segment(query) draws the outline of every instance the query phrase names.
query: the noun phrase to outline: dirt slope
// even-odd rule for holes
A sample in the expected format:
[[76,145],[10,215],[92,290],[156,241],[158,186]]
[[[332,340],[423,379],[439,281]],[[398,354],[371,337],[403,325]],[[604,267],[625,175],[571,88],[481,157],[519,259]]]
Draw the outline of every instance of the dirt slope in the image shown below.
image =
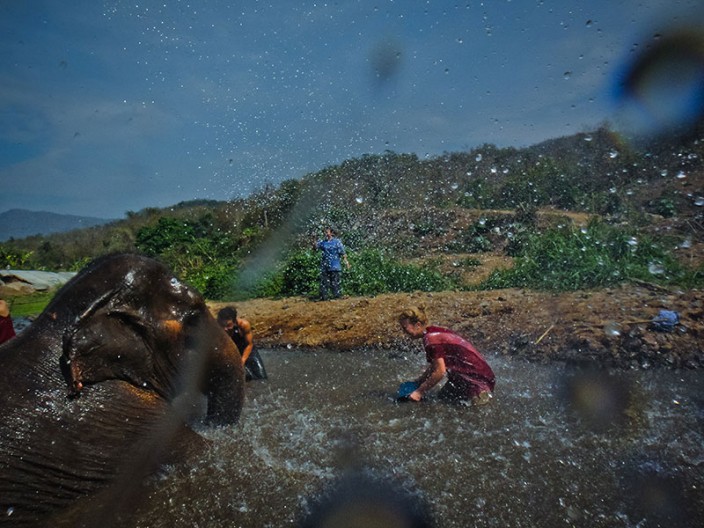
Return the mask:
[[[446,292],[379,295],[371,298],[348,298],[317,303],[300,297],[278,300],[258,299],[235,303],[240,315],[252,322],[256,345],[267,348],[316,347],[347,349],[363,347],[406,350],[419,345],[401,335],[396,319],[398,312],[407,305],[421,305],[425,307],[432,323],[451,327],[469,338],[480,350],[536,360],[597,360],[603,364],[629,368],[673,367],[678,368],[698,368],[704,366],[704,301],[700,291],[680,292],[645,285],[561,294],[552,294],[513,289],[482,292]],[[672,332],[655,331],[649,323],[662,309],[678,311],[681,323]],[[211,303],[211,309],[215,312],[225,303]]]

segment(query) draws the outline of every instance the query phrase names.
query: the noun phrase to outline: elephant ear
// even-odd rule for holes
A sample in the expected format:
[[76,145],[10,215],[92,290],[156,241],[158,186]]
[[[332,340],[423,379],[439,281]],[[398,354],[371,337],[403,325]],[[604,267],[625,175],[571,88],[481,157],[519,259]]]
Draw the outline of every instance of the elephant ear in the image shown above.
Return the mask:
[[103,306],[78,318],[76,324],[65,332],[63,342],[62,369],[71,394],[77,395],[84,386],[112,379],[124,380],[138,387],[151,389],[161,394],[165,389],[155,380],[154,373],[152,342],[148,326],[141,316],[129,308],[114,308]]

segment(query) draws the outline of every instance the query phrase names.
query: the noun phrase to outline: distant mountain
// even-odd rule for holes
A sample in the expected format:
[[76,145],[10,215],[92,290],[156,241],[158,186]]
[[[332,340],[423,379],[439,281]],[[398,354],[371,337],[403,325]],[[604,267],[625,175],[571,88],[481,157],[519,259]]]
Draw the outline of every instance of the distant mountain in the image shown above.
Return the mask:
[[0,213],[0,242],[13,238],[17,239],[40,234],[44,235],[91,227],[108,223],[114,220],[108,219],[60,214],[48,212],[38,212],[21,209],[13,209]]

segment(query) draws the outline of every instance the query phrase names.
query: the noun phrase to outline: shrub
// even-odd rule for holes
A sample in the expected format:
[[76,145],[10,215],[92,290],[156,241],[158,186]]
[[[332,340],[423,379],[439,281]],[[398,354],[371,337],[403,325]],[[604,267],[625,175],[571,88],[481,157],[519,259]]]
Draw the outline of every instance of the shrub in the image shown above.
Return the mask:
[[634,232],[614,227],[599,221],[593,221],[585,228],[580,229],[564,226],[551,229],[541,235],[533,233],[527,235],[513,269],[494,271],[482,286],[489,288],[520,287],[562,291],[606,286],[630,280],[643,280],[659,283],[675,282],[684,278],[687,273],[657,242],[648,237],[636,236]]
[[232,298],[234,294],[237,271],[233,264],[226,262],[211,262],[189,267],[183,271],[183,279],[196,288],[208,299],[226,300]]
[[313,295],[317,292],[319,281],[319,277],[320,259],[316,252],[309,250],[301,251],[299,250],[292,253],[285,261],[280,273],[280,278],[270,277],[267,280],[270,289],[274,290],[275,286],[281,289],[275,295],[288,296],[309,296]]
[[32,256],[32,251],[22,251],[0,246],[0,266],[6,269],[25,269],[31,260]]
[[663,197],[658,200],[651,203],[650,206],[653,212],[662,216],[665,218],[671,218],[675,216],[677,212],[676,206],[673,199]]
[[460,240],[451,248],[472,253],[479,253],[491,251],[494,245],[490,237],[492,229],[501,227],[506,220],[498,216],[489,215],[480,219],[469,226],[461,235]]
[[346,291],[353,295],[372,295],[390,292],[435,291],[450,289],[454,286],[453,282],[442,274],[432,265],[421,266],[402,263],[384,252],[374,249],[367,249],[358,253],[355,257],[355,264],[346,280],[345,287]]
[[700,264],[699,266],[694,269],[690,270],[685,270],[677,284],[683,287],[688,288],[704,288],[704,264]]
[[[389,292],[436,291],[450,288],[455,285],[451,280],[445,277],[432,266],[420,266],[402,263],[383,252],[375,249],[366,249],[348,255],[353,267],[349,270],[343,269],[342,284],[345,294],[356,296],[373,295]],[[311,250],[299,251],[290,253],[277,272],[261,280],[248,291],[251,296],[317,296],[319,292],[320,255]]]
[[215,227],[211,215],[207,214],[195,220],[181,220],[162,216],[155,225],[144,227],[138,231],[136,238],[137,248],[146,255],[158,258],[173,270],[175,274],[200,291],[208,299],[225,299],[233,295],[235,280],[237,273],[237,260],[233,255],[236,249],[229,237]]

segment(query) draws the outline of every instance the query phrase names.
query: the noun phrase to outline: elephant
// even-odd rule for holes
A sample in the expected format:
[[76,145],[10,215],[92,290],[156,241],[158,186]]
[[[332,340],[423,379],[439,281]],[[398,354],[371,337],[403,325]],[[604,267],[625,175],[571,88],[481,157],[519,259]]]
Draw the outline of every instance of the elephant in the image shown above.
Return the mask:
[[177,279],[165,265],[144,256],[124,253],[99,257],[61,288],[29,328],[0,347],[0,526],[106,526],[124,524],[144,493],[145,482],[164,465],[185,460],[207,445],[192,414],[193,407],[207,397],[204,421],[217,427],[237,423],[244,399],[244,373],[240,353],[214,319],[200,293]]

